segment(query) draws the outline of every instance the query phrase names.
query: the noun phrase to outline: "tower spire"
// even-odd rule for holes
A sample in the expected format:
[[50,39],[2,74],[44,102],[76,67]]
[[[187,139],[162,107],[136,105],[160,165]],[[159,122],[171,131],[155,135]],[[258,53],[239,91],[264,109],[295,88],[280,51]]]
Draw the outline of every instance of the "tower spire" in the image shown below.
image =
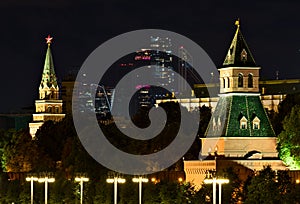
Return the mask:
[[240,19],[239,18],[235,21],[235,24],[239,29],[240,25]]
[[48,46],[47,49],[44,65],[42,76],[42,77],[39,90],[40,94],[40,99],[58,99],[58,92],[59,90],[57,82],[57,78],[55,73],[53,59],[51,51],[51,45],[53,38],[49,34],[46,39],[46,42]]
[[223,66],[240,67],[251,67],[256,66],[256,63],[248,46],[242,34],[240,27],[240,20],[239,18],[234,22],[237,27],[235,34],[228,51],[225,59],[223,63]]

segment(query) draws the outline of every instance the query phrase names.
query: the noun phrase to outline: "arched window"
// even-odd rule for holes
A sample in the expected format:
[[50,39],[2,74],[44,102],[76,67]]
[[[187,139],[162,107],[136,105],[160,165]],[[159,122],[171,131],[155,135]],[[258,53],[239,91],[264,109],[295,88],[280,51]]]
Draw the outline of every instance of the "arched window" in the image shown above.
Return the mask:
[[223,79],[223,88],[227,88],[226,87],[225,81],[226,82],[224,77]]
[[230,80],[228,76],[227,79],[227,87],[230,88]]
[[248,86],[249,88],[253,88],[253,75],[250,73],[248,76]]
[[240,73],[239,72],[238,79],[238,87],[243,87],[243,75]]

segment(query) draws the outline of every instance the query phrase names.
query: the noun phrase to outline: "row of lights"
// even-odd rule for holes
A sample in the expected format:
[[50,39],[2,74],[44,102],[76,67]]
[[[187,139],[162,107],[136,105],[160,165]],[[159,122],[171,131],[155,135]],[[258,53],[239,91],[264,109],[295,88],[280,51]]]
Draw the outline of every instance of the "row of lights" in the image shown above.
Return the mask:
[[26,181],[31,182],[31,204],[33,204],[33,183],[34,181],[38,181],[40,183],[45,183],[45,204],[47,204],[48,198],[47,199],[48,193],[48,183],[52,183],[56,180],[55,179],[51,173],[43,173],[39,178],[33,175],[29,175],[26,177]]
[[[48,200],[48,183],[52,183],[55,182],[55,177],[54,179],[53,174],[49,173],[44,173],[39,177],[37,177],[33,175],[28,175],[25,180],[31,183],[31,204],[33,204],[33,182],[36,181],[40,183],[45,183],[45,204],[47,204]],[[75,182],[80,182],[81,191],[80,203],[82,204],[83,202],[83,182],[88,182],[89,180],[90,179],[82,175],[80,176],[75,177]]]
[[[33,183],[34,181],[38,181],[40,183],[45,183],[45,204],[47,204],[48,198],[48,183],[52,183],[55,182],[55,179],[51,173],[44,173],[39,177],[37,177],[33,175],[29,175],[26,177],[26,181],[31,182],[31,204],[33,204]],[[117,185],[118,183],[122,184],[126,182],[126,179],[122,178],[118,176],[114,176],[114,177],[109,178],[105,181],[108,183],[114,183],[114,203],[117,204]],[[80,203],[82,204],[83,202],[83,183],[89,181],[89,178],[82,174],[79,175],[75,177],[75,182],[79,182],[80,184]],[[140,177],[136,177],[132,178],[132,182],[139,183],[139,204],[143,203],[142,202],[142,183],[146,183],[150,181],[148,180],[150,179],[139,176]],[[156,184],[160,181],[155,178],[152,178],[151,181],[152,182]],[[178,177],[178,181],[181,182],[184,180],[180,177],[179,179]]]
[[[107,179],[107,183],[113,183],[114,185],[114,204],[117,204],[117,185],[118,183],[122,184],[126,182],[126,180],[117,175],[116,175],[112,177]],[[149,182],[149,179],[141,176],[137,177],[132,178],[132,182],[139,183],[139,204],[142,204],[142,183],[146,183]],[[159,182],[160,181],[155,178],[153,178],[152,177],[151,182],[155,183],[155,184]],[[178,181],[181,182],[184,180],[180,177],[179,179],[178,177]]]

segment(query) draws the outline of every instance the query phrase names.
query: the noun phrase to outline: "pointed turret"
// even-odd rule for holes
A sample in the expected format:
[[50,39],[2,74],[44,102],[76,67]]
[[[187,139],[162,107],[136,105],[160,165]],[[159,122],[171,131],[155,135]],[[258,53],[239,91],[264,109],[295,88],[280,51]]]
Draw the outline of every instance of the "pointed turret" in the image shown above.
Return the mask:
[[277,157],[276,144],[276,136],[260,99],[259,86],[259,73],[260,67],[257,67],[250,51],[241,33],[239,21],[236,21],[237,29],[224,63],[224,67],[220,68],[220,97],[216,107],[213,113],[205,134],[206,138],[203,138],[202,155],[208,155],[214,150],[222,155],[243,157],[252,151],[258,151],[265,157]]
[[48,35],[47,39],[46,37],[46,42],[48,46],[45,59],[44,67],[42,75],[42,77],[39,89],[40,94],[40,99],[58,99],[58,95],[59,89],[57,82],[57,78],[55,73],[53,60],[51,50],[51,46],[52,40],[53,38]]
[[47,49],[41,82],[39,88],[39,99],[35,101],[36,113],[33,114],[33,122],[29,123],[30,133],[33,139],[34,138],[37,130],[43,125],[45,121],[51,120],[57,122],[62,120],[66,116],[62,112],[63,101],[59,99],[59,88],[56,75],[55,73],[53,60],[50,46],[53,38],[48,35],[46,42],[48,46]]
[[241,32],[239,19],[235,24],[237,27],[235,34],[229,49],[222,67],[219,69],[220,73],[220,93],[259,93],[259,71],[260,67],[257,66],[248,46]]
[[230,46],[223,64],[224,67],[230,66],[233,67],[256,67],[256,63],[246,42],[242,34],[240,27],[240,22],[238,19],[235,24],[237,27],[234,37]]

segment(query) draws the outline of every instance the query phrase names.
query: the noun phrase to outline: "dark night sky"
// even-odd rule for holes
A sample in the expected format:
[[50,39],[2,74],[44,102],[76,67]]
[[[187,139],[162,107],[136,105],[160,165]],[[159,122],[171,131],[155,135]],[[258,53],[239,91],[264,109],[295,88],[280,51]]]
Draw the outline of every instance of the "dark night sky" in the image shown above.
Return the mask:
[[258,65],[262,66],[261,74],[262,78],[274,79],[276,70],[279,70],[281,79],[290,78],[300,78],[300,17],[299,13],[300,1],[259,0],[245,1],[183,0],[164,1],[110,0],[105,1],[97,0],[87,0],[83,1],[75,0],[2,0],[0,4],[0,19],[1,25],[0,39],[1,73],[0,77],[1,103],[0,112],[8,112],[26,106],[32,106],[37,96],[37,91],[41,75],[46,47],[44,39],[49,33],[55,37],[52,48],[57,75],[61,78],[68,71],[80,66],[89,54],[98,46],[105,41],[119,34],[138,29],[156,28],[170,30],[186,36],[196,42],[205,49],[217,66],[223,61],[235,30],[234,21],[240,17],[242,31]]

